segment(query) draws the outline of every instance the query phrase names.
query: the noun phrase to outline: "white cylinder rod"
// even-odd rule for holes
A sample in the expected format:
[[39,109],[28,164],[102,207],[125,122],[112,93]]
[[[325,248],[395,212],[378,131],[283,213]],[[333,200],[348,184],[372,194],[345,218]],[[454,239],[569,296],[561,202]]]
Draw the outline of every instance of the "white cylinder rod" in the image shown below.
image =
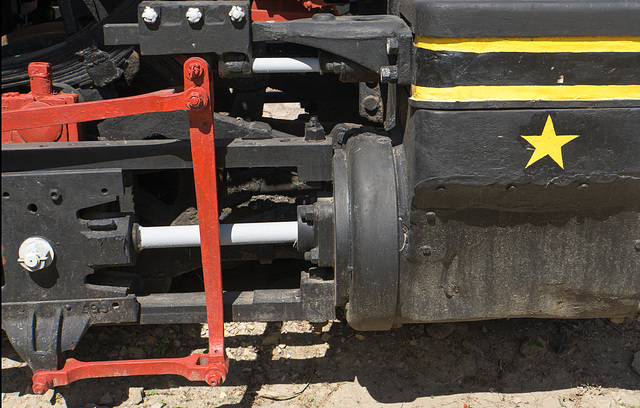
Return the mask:
[[255,73],[284,73],[307,72],[321,72],[320,62],[318,58],[299,58],[283,57],[281,58],[254,58],[252,65],[252,71]]
[[[228,245],[259,244],[293,243],[298,240],[298,221],[285,222],[244,223],[228,224],[220,224],[220,245]],[[147,227],[137,226],[137,243],[138,250],[150,248],[191,247],[200,245],[199,225],[183,226]]]

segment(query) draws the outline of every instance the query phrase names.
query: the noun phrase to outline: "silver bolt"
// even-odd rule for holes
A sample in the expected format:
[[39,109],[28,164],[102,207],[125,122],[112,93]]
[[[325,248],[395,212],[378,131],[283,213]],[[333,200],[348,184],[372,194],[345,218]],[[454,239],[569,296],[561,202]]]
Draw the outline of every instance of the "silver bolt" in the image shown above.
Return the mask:
[[48,267],[53,261],[55,256],[53,248],[47,240],[39,237],[30,237],[22,243],[19,249],[19,258],[17,261],[26,269],[31,272],[34,272]]
[[387,38],[386,45],[386,50],[388,55],[396,55],[398,54],[399,46],[399,42],[397,38],[393,37],[389,38]]
[[386,83],[397,82],[398,78],[398,70],[397,66],[382,66],[380,69],[380,78],[382,83]]
[[199,8],[193,8],[193,7],[188,9],[186,13],[186,17],[188,21],[190,24],[194,24],[198,23],[201,19],[202,17],[202,13]]
[[245,17],[245,13],[242,7],[235,5],[230,9],[229,15],[232,22],[239,22],[243,21]]
[[144,22],[148,24],[155,24],[159,16],[155,9],[151,7],[147,6],[143,11],[142,16]]

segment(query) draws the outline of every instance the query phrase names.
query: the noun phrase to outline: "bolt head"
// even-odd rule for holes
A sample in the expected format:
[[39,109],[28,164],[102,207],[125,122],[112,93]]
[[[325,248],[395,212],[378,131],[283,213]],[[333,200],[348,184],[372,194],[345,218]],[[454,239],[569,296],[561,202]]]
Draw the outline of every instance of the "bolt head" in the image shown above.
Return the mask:
[[151,7],[147,6],[143,11],[142,15],[140,16],[142,17],[144,22],[148,24],[153,24],[157,22],[159,15],[155,9]]
[[432,248],[430,246],[426,245],[420,248],[423,255],[424,256],[430,256],[432,252]]
[[389,38],[387,38],[386,46],[386,50],[388,55],[396,55],[398,54],[399,46],[399,42],[397,38],[393,37]]
[[194,24],[198,23],[201,19],[202,17],[202,13],[200,9],[195,7],[190,7],[187,11],[185,16],[190,24]]
[[245,13],[242,7],[235,5],[230,9],[229,14],[230,18],[232,22],[239,22],[243,21],[245,17]]
[[39,383],[34,383],[32,387],[34,394],[41,395],[45,393],[48,389],[46,385],[47,384]]
[[195,79],[202,76],[204,72],[204,70],[202,66],[198,63],[192,63],[187,69],[187,77],[191,80]]
[[31,237],[24,240],[19,249],[19,257],[18,261],[21,265],[23,267],[30,272],[34,272],[45,268],[51,265],[55,256],[53,248],[49,242],[43,238],[37,237]]
[[397,66],[384,66],[380,68],[380,76],[381,82],[386,83],[394,82],[398,80],[398,71]]
[[378,98],[372,95],[368,95],[370,96],[366,96],[363,100],[363,106],[366,112],[370,114],[375,114],[378,110],[379,107]]
[[194,88],[187,94],[186,99],[186,105],[189,110],[199,110],[203,109],[207,107],[209,102],[208,95],[200,88]]

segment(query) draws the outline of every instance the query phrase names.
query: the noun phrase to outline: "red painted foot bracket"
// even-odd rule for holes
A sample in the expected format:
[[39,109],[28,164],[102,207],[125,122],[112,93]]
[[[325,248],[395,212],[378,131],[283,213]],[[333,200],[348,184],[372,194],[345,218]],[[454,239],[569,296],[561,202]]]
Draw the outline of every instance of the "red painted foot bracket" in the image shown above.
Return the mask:
[[229,369],[224,347],[223,308],[216,178],[213,119],[213,85],[208,64],[202,58],[189,58],[184,65],[184,79],[185,87],[184,92],[162,91],[144,95],[111,100],[56,106],[50,106],[2,112],[2,132],[58,125],[152,112],[164,112],[187,109],[189,118],[192,157],[199,217],[202,259],[209,335],[209,349],[207,354],[198,354],[182,358],[89,362],[68,359],[61,370],[36,372],[33,377],[33,391],[39,395],[52,387],[64,385],[80,379],[125,376],[170,374],[179,375],[193,381],[205,381],[211,385],[222,384]]

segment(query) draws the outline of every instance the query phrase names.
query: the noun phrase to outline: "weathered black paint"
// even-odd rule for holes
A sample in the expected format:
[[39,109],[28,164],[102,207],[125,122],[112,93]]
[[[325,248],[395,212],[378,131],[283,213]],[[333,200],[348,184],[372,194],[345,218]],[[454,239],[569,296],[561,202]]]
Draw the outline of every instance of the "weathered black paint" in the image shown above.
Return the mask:
[[469,53],[445,51],[434,51],[415,47],[414,72],[414,85],[432,87],[475,86],[481,85],[494,86],[529,85],[619,85],[640,84],[640,53],[525,53],[517,52]]
[[[502,186],[531,184],[543,187],[554,185],[564,186],[574,183],[611,183],[615,181],[640,178],[640,109],[523,109],[517,110],[436,111],[430,110],[416,110],[412,114],[407,135],[409,156],[413,161],[413,178],[418,198],[422,191],[450,185],[481,186],[495,185]],[[580,135],[562,147],[564,170],[547,156],[525,169],[533,151],[522,135],[540,135],[549,115],[552,119],[557,135]],[[530,200],[534,202],[540,197],[533,195]]]
[[[406,144],[412,210],[406,228],[406,245],[402,252],[399,281],[399,320],[405,322],[425,322],[486,319],[510,317],[565,317],[569,318],[631,316],[638,312],[640,297],[640,254],[635,247],[640,227],[640,114],[638,109],[587,109],[527,110],[432,111],[419,109],[410,116]],[[564,170],[547,156],[525,169],[532,152],[521,135],[540,135],[549,114],[558,135],[581,135],[562,147]]]
[[468,37],[559,36],[640,36],[640,6],[637,1],[613,0],[579,0],[575,1],[557,0],[546,1],[494,0],[400,0],[400,12],[411,24],[413,33],[417,35],[440,37]]

